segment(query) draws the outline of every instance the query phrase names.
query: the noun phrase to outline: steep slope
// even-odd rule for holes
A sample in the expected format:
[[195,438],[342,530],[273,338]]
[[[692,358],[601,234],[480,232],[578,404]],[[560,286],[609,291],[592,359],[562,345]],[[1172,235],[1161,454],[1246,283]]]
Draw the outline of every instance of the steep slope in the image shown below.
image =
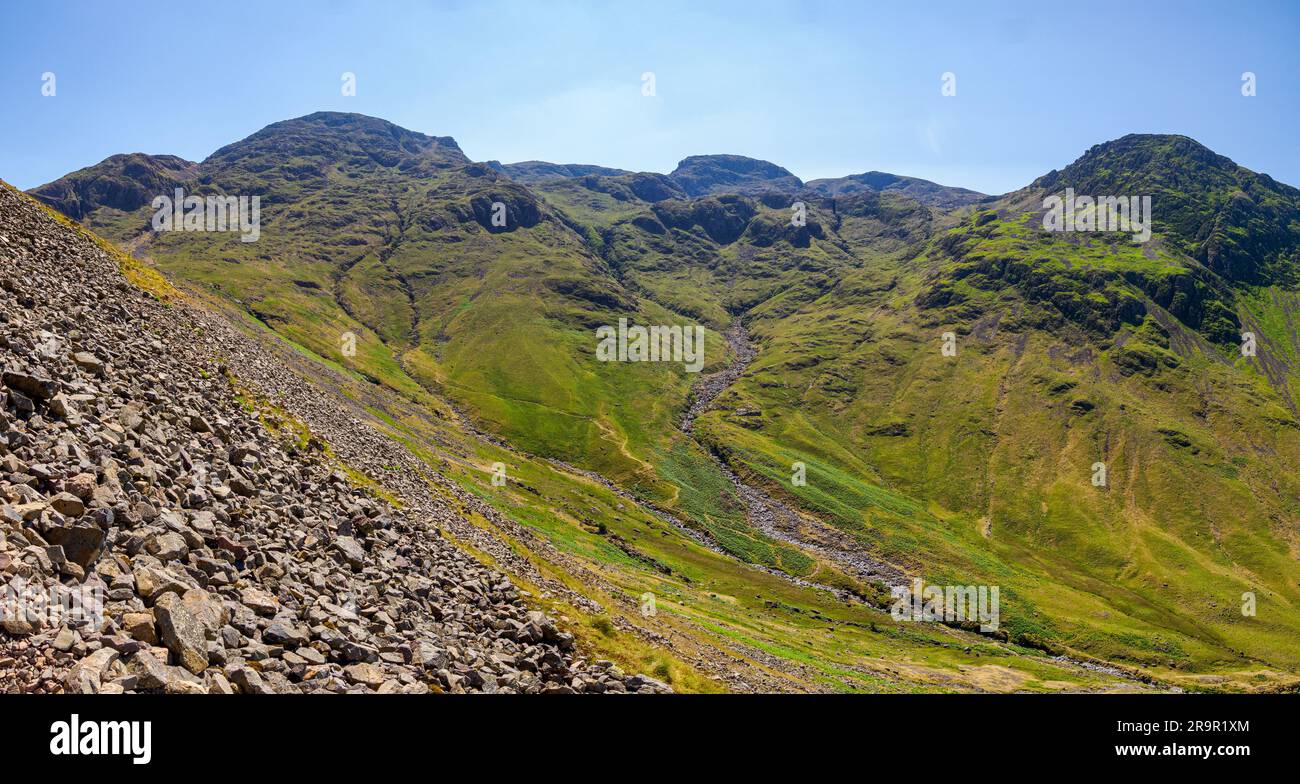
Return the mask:
[[[127,213],[106,207],[87,217],[87,225],[143,255],[157,259],[163,270],[200,283],[235,301],[289,340],[416,396],[425,388],[447,393],[484,422],[534,450],[564,456],[583,454],[614,477],[644,473],[642,463],[626,454],[625,441],[636,436],[626,414],[602,407],[603,400],[626,397],[627,391],[588,394],[583,387],[633,383],[646,390],[645,400],[664,400],[638,412],[669,422],[674,401],[684,401],[689,385],[686,373],[661,366],[639,369],[639,379],[626,381],[601,375],[593,357],[572,351],[599,324],[614,324],[621,315],[653,324],[667,317],[640,314],[634,301],[577,234],[524,188],[485,166],[466,161],[453,141],[413,133],[372,117],[322,113],[273,125],[210,156],[186,184],[187,192],[258,195],[262,201],[262,235],[258,242],[244,243],[231,233],[151,232],[149,207]],[[356,335],[356,357],[342,355],[342,338]],[[499,203],[504,226],[492,223]]]
[[[1292,405],[1295,291],[1286,285],[1255,286],[1232,271],[1266,269],[1275,280],[1287,280],[1300,231],[1278,229],[1268,244],[1236,243],[1253,250],[1216,270],[1207,265],[1214,226],[1277,225],[1294,192],[1177,137],[1130,137],[1091,151],[1070,168],[975,212],[916,251],[843,277],[824,297],[778,319],[754,312],[748,324],[761,349],[757,362],[719,404],[762,411],[762,418],[702,417],[698,428],[736,463],[785,486],[804,505],[861,532],[891,561],[918,564],[932,580],[999,582],[1012,635],[1117,661],[1194,684],[1293,679],[1298,659],[1296,459],[1300,436]],[[1042,230],[1043,199],[1070,182],[1095,195],[1155,193],[1156,237],[1141,246],[1124,234],[1049,233]],[[877,509],[894,505],[862,479],[926,506],[936,520],[915,514],[885,522]],[[1261,347],[1256,357],[1241,357],[1239,332],[1253,326]],[[808,463],[808,485],[788,488],[789,464],[799,458]],[[942,353],[945,332],[955,336],[955,357]],[[1170,199],[1174,181],[1188,198]],[[1242,613],[1250,594],[1256,615]],[[1116,171],[1112,178],[1079,174]]]
[[0,183],[0,381],[4,402],[0,443],[0,572],[6,584],[0,674],[2,691],[337,692],[660,690],[653,681],[577,662],[572,639],[540,612],[531,612],[509,580],[449,544],[426,516],[408,513],[353,485],[323,443],[267,404],[249,400],[222,359],[242,338],[166,289],[169,304],[125,281],[114,250],[100,245]]
[[1068,187],[1082,194],[1121,194],[1138,193],[1152,197],[1157,228],[1182,251],[1232,282],[1297,284],[1300,273],[1300,258],[1296,254],[1296,234],[1300,227],[1300,190],[1244,168],[1184,136],[1133,134],[1094,148],[1067,168],[1044,175],[1030,187],[1059,192]]

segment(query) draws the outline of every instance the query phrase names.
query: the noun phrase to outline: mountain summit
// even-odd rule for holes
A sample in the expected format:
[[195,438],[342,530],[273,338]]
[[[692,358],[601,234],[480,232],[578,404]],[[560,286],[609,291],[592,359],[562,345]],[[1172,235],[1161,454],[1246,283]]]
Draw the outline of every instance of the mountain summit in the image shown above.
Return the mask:
[[114,155],[96,165],[82,169],[32,191],[36,197],[70,217],[80,221],[102,207],[128,212],[149,204],[156,195],[169,192],[174,184],[196,175],[198,165],[175,156],[135,153]]
[[463,165],[470,162],[451,137],[434,137],[408,130],[382,119],[354,113],[318,112],[300,118],[274,123],[240,141],[217,150],[202,163],[208,171],[217,172],[237,164],[254,172],[262,163],[291,159],[304,159],[307,170],[335,164],[357,168],[415,166],[415,161],[429,161],[441,165]]
[[806,183],[807,190],[832,197],[864,192],[891,192],[903,195],[938,209],[953,209],[987,200],[986,195],[967,189],[945,186],[922,179],[874,171],[846,177],[814,180]]
[[802,181],[784,168],[766,161],[735,155],[701,155],[684,158],[668,176],[682,187],[688,196],[695,197],[718,193],[736,193],[753,194],[768,191],[797,191],[802,185]]
[[1155,222],[1192,256],[1228,279],[1249,283],[1300,282],[1300,257],[1297,253],[1296,227],[1300,225],[1300,190],[1243,167],[1186,136],[1133,134],[1093,147],[1068,167],[1048,173],[1031,184],[1034,188],[1059,191],[1069,187],[1082,194],[1113,195],[1141,194],[1153,198]]

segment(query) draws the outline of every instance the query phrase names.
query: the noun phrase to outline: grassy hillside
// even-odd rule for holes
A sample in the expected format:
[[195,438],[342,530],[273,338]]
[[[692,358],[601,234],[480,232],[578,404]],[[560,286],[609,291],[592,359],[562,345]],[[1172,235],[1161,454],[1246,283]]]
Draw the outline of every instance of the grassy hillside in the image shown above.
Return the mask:
[[[740,428],[721,411],[705,417],[710,438],[739,462],[899,562],[913,564],[934,579],[1000,582],[1015,633],[1175,677],[1231,670],[1241,679],[1267,681],[1271,667],[1292,672],[1297,664],[1296,463],[1299,429],[1293,410],[1294,292],[1281,286],[1257,290],[1224,279],[1165,240],[1139,246],[1120,238],[1044,234],[1022,195],[938,235],[916,257],[883,258],[790,316],[753,318],[751,327],[762,348],[759,361],[722,402],[763,409],[761,424]],[[1235,338],[1238,324],[1252,325],[1260,335],[1260,356],[1242,359]],[[783,479],[796,458],[809,465],[809,485],[795,488]],[[1258,616],[1242,617],[1242,594],[1256,594]],[[940,352],[945,331],[957,335],[956,357]],[[1106,464],[1107,486],[1093,486],[1094,463]],[[899,496],[917,501],[918,511],[899,504]]]
[[[84,222],[177,278],[223,298],[312,358],[350,373],[354,382],[417,408],[386,424],[436,463],[430,444],[457,441],[464,455],[447,467],[457,481],[632,596],[645,589],[673,598],[673,615],[710,634],[813,667],[823,684],[887,688],[856,677],[874,656],[912,660],[952,631],[906,625],[881,633],[878,613],[816,589],[819,585],[879,596],[822,545],[833,541],[936,583],[1001,585],[1003,650],[1022,669],[1031,650],[1110,660],[1192,688],[1255,688],[1294,683],[1300,663],[1300,571],[1296,559],[1300,434],[1296,414],[1298,191],[1246,170],[1182,137],[1124,137],[998,201],[936,191],[920,181],[849,178],[808,188],[779,166],[732,156],[697,156],[669,176],[535,164],[516,169],[469,163],[452,141],[413,133],[372,118],[326,113],[277,124],[176,175],[192,191],[262,195],[262,239],[242,244],[236,235],[149,232],[150,209],[94,204],[86,170],[36,193],[86,193]],[[597,363],[595,329],[622,318],[643,324],[706,324],[706,377],[735,359],[722,333],[743,323],[758,354],[686,434],[679,426],[698,378],[675,363]],[[1042,198],[1070,186],[1081,193],[1153,195],[1156,236],[1143,245],[1122,234],[1054,234],[1041,230]],[[745,485],[800,512],[793,538],[766,533],[745,499]],[[704,545],[631,500],[545,458],[591,471],[682,519]],[[501,459],[533,490],[491,488],[481,471]],[[455,408],[512,445],[511,449],[465,438]],[[1241,356],[1241,332],[1257,334],[1258,354]],[[357,356],[343,356],[341,336],[357,335]],[[1256,594],[1257,615],[1241,615],[1245,592]],[[806,465],[807,484],[790,482],[794,463]],[[507,225],[492,224],[495,203],[506,205]],[[961,669],[948,655],[922,666]],[[791,223],[796,200],[807,210],[803,225]],[[955,337],[955,356],[942,352],[945,332]],[[818,629],[833,614],[833,638]]]

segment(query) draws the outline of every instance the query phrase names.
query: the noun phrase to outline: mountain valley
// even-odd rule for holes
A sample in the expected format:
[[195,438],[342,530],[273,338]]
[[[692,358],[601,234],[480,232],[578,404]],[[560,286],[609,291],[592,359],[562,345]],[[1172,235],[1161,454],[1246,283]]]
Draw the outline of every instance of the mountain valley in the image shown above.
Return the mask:
[[[1099,145],[1015,192],[994,196],[881,171],[805,182],[777,164],[733,155],[690,156],[668,175],[583,164],[471,162],[452,138],[425,135],[364,115],[322,112],[274,124],[195,163],[171,155],[120,154],[23,195],[5,189],[0,220],[7,279],[5,369],[57,382],[65,395],[113,393],[92,419],[120,423],[122,407],[144,406],[144,423],[69,448],[51,404],[9,383],[6,489],[25,503],[53,503],[77,475],[138,474],[128,444],[154,443],[162,476],[80,510],[107,530],[105,555],[78,567],[111,586],[146,554],[176,573],[175,596],[219,617],[256,588],[276,601],[224,641],[221,623],[194,650],[222,642],[203,667],[158,677],[159,689],[314,690],[849,691],[1287,691],[1300,684],[1300,419],[1300,192],[1177,135],[1133,135]],[[218,434],[182,425],[201,399],[256,443],[263,486],[232,500],[210,533],[193,522],[213,499],[184,497],[198,442],[228,489],[240,466]],[[1152,197],[1153,237],[1043,231],[1044,199],[1064,191]],[[106,635],[87,635],[26,669],[66,668],[40,688],[98,689],[140,666],[124,611]],[[679,362],[598,362],[596,330],[617,323],[705,326],[704,367],[696,374]],[[918,623],[891,618],[891,589],[919,578],[932,585],[1000,587],[1000,624]],[[192,196],[259,196],[260,234],[155,231],[153,198],[180,188]],[[122,377],[75,375],[82,344],[98,357],[124,350]],[[187,544],[170,567],[152,550],[170,529]],[[329,618],[343,591],[367,597],[359,616]],[[15,638],[27,658],[60,629],[31,630]],[[89,318],[117,312],[119,336],[94,338]],[[219,538],[268,553],[251,561],[220,555]],[[186,358],[171,370],[149,369],[145,358],[160,351]],[[156,606],[158,595],[120,596],[134,616]],[[88,293],[62,291],[57,269],[76,270]],[[39,476],[38,444],[67,467]],[[140,533],[102,518],[119,505]],[[177,515],[135,520],[141,502]],[[23,523],[71,524],[39,510]]]

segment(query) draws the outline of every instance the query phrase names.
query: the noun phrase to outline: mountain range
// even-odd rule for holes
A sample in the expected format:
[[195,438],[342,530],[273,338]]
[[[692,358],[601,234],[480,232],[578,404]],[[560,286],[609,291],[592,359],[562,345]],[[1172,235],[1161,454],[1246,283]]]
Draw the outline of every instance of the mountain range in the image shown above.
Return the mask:
[[[272,125],[195,163],[171,156],[117,155],[29,193],[125,251],[133,266],[161,273],[196,303],[296,356],[294,372],[351,404],[353,414],[509,525],[466,507],[463,512],[600,611],[575,600],[562,609],[580,645],[686,690],[924,690],[1293,689],[1300,666],[1300,571],[1296,551],[1300,517],[1299,331],[1300,191],[1244,168],[1181,135],[1130,135],[1101,145],[1016,191],[996,197],[881,171],[805,182],[774,163],[731,155],[689,156],[669,175],[578,164],[471,162],[452,139],[413,132],[374,117],[324,112]],[[999,586],[1002,618],[996,630],[900,621],[889,615],[891,587],[919,578],[934,585]],[[673,363],[599,363],[596,329],[625,320],[640,325],[699,324],[708,328],[702,374]],[[257,195],[261,201],[261,239],[245,243],[234,233],[155,231],[152,199],[180,188],[192,195]],[[1043,231],[1045,201],[1068,190],[1082,195],[1151,197],[1152,238],[1139,244],[1126,233]]]

